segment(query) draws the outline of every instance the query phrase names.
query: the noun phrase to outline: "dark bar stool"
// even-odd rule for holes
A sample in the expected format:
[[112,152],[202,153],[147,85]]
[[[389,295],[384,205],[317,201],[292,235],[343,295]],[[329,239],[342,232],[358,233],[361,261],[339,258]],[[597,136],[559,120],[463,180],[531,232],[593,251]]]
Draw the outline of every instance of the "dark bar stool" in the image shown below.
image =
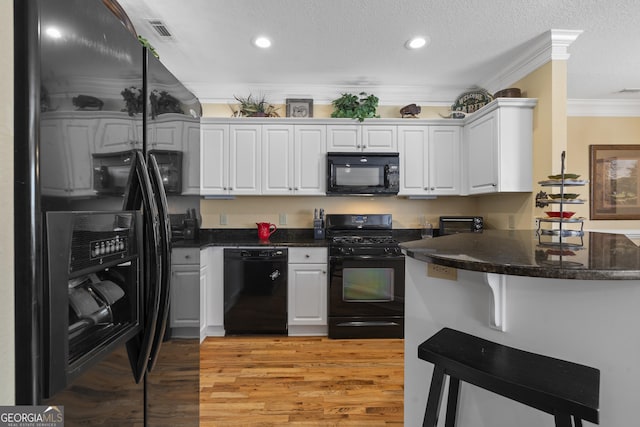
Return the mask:
[[582,427],[582,419],[599,425],[599,393],[600,371],[594,368],[524,351],[489,341],[446,327],[418,346],[418,357],[435,365],[422,426],[436,427],[442,396],[445,375],[450,376],[445,427],[455,427],[460,381],[469,383],[553,415],[556,427],[572,426],[572,416],[576,427]]

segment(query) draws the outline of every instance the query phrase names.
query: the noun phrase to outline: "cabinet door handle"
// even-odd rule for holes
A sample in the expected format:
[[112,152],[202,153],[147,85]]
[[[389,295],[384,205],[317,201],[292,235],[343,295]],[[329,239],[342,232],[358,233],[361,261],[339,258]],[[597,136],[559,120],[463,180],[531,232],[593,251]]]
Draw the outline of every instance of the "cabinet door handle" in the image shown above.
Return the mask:
[[311,256],[309,254],[305,254],[305,258],[309,258]]
[[323,269],[322,274],[326,275],[328,273],[324,270]]
[[298,187],[294,187],[294,190],[297,191],[298,189]]

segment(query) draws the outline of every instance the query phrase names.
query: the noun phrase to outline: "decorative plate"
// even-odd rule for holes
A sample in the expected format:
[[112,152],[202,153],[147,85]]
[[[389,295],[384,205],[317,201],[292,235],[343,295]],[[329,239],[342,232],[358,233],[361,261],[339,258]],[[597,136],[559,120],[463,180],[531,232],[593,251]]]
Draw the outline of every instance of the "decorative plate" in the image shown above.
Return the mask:
[[455,101],[451,108],[452,112],[459,111],[467,114],[475,112],[493,100],[493,97],[484,89],[478,88],[461,94]]
[[576,212],[562,211],[564,212],[554,211],[547,211],[546,213],[549,217],[554,218],[558,218],[562,216],[562,218],[571,218],[575,213]]
[[[577,193],[564,193],[564,198],[567,199],[575,199],[580,195]],[[562,198],[562,194],[548,194],[548,197],[552,199],[558,199]]]
[[[565,173],[564,176],[564,178],[565,180],[570,179],[574,180],[579,178],[581,176],[578,174]],[[556,174],[558,175],[549,175],[548,178],[551,179],[556,180],[560,180],[562,179],[562,175],[560,174]]]

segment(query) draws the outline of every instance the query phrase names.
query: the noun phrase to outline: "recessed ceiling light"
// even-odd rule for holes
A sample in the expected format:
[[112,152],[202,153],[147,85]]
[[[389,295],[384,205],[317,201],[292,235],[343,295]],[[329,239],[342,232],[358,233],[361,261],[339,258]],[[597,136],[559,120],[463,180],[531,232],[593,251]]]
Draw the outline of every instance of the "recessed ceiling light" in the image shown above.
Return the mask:
[[50,37],[54,39],[58,39],[62,37],[61,31],[54,27],[48,27],[45,31],[46,34]]
[[405,47],[409,49],[419,49],[427,45],[430,41],[429,37],[423,37],[419,36],[421,37],[415,37],[409,40],[405,43]]
[[271,46],[271,42],[269,38],[262,36],[260,36],[254,39],[254,45],[260,48],[268,48]]

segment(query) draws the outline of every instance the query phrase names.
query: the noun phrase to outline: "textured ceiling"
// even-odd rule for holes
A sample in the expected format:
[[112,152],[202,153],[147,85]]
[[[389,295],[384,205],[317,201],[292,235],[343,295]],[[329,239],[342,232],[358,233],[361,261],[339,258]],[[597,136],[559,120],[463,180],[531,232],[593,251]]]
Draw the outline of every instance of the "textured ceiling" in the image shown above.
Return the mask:
[[[281,102],[286,97],[311,97],[321,102],[337,97],[343,90],[360,89],[377,94],[382,104],[399,102],[397,93],[407,102],[434,103],[451,103],[460,92],[476,85],[484,86],[511,65],[518,55],[551,29],[584,31],[568,48],[568,99],[640,100],[639,93],[618,93],[625,88],[640,88],[640,3],[636,0],[491,0],[271,0],[265,1],[245,0],[223,1],[199,0],[119,0],[139,33],[152,43],[169,69],[205,102],[228,102],[236,95],[262,93],[273,96],[272,102]],[[418,51],[404,49],[404,41],[415,35],[428,35],[432,44]],[[174,37],[170,40],[161,40],[148,23],[148,19],[161,19]],[[252,38],[263,33],[273,40],[272,49],[260,50],[251,45]]]

